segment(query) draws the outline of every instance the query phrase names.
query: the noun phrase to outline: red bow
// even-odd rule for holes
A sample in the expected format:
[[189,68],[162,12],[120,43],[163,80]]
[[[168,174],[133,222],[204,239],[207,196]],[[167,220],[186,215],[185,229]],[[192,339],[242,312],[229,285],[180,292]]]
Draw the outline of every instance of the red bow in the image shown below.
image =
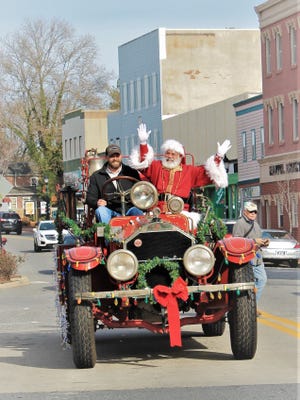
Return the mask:
[[153,292],[155,298],[158,303],[163,307],[167,307],[170,339],[170,343],[171,347],[178,346],[182,346],[180,326],[180,319],[178,306],[177,299],[187,300],[188,296],[187,283],[180,277],[176,279],[176,280],[171,288],[163,285],[158,285],[154,287]]

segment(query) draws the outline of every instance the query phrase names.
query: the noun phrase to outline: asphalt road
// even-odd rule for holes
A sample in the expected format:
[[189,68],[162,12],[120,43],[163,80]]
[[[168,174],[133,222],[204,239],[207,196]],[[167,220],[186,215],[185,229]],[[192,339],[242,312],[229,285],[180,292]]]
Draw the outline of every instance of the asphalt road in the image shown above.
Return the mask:
[[295,400],[300,398],[298,365],[300,329],[299,288],[299,269],[267,267],[268,281],[260,306],[263,315],[258,320],[258,349],[254,359],[245,361],[234,360],[231,353],[228,326],[222,337],[204,337],[200,326],[183,327],[183,348],[170,348],[168,336],[160,336],[144,330],[105,330],[96,332],[96,339],[98,360],[94,369],[80,370],[74,368],[71,350],[62,348],[57,322],[55,299],[55,281],[53,275],[55,268],[55,252],[34,253],[32,235],[25,232],[22,236],[7,235],[7,250],[25,256],[25,262],[19,267],[19,273],[25,278],[20,284],[0,287],[0,400],[55,400],[74,400],[159,399],[252,400],[258,399],[269,400]]

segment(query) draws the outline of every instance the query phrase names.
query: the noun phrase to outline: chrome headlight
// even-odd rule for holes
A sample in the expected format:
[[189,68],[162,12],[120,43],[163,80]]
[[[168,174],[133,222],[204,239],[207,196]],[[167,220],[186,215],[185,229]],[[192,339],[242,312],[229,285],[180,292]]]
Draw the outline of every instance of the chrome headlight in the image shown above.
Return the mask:
[[158,200],[158,196],[157,191],[154,185],[149,182],[140,181],[133,185],[133,186],[130,193],[132,203],[138,208],[142,210],[146,210],[152,208],[156,204]]
[[107,261],[107,268],[109,275],[118,281],[127,281],[134,277],[138,270],[138,261],[135,255],[131,252],[123,249],[119,249],[110,254]]
[[170,212],[176,214],[181,212],[184,208],[184,202],[182,198],[176,196],[172,196],[168,201],[167,203],[167,207]]
[[187,249],[184,255],[183,260],[184,265],[187,271],[192,275],[198,277],[206,275],[211,271],[213,267],[215,262],[215,258],[213,253],[210,248],[200,244],[197,244]]

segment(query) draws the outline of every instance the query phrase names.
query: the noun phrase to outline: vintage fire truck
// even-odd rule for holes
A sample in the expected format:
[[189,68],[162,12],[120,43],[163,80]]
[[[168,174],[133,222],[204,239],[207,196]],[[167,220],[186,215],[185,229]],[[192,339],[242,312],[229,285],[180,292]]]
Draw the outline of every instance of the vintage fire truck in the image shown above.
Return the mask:
[[250,359],[254,357],[257,345],[256,301],[253,271],[250,262],[257,249],[253,240],[234,237],[226,238],[222,221],[215,216],[210,202],[199,188],[194,188],[191,194],[191,209],[200,214],[200,221],[196,229],[187,216],[181,213],[183,205],[182,200],[175,196],[168,199],[166,212],[157,207],[158,199],[157,189],[146,180],[136,181],[130,191],[122,191],[122,181],[133,178],[124,176],[115,178],[118,183],[116,191],[104,196],[119,196],[124,204],[129,198],[134,205],[145,212],[142,216],[121,216],[113,218],[107,225],[95,222],[94,212],[85,204],[85,220],[76,221],[76,198],[81,197],[83,204],[91,173],[103,165],[103,160],[93,148],[87,152],[82,160],[82,187],[79,191],[66,187],[59,190],[60,206],[56,222],[59,230],[68,229],[74,241],[64,240],[63,235],[57,248],[57,286],[59,318],[63,341],[72,347],[74,365],[78,368],[93,368],[97,360],[95,334],[97,330],[105,328],[143,328],[157,334],[169,334],[170,346],[182,346],[181,328],[187,325],[201,325],[205,336],[221,336],[229,323],[231,349],[235,359]]

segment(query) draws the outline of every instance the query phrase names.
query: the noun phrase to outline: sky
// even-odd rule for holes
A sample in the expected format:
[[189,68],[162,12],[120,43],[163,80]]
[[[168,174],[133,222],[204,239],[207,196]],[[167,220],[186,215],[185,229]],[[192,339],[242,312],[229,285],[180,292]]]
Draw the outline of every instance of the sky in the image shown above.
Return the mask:
[[118,47],[125,43],[157,28],[178,29],[221,29],[225,28],[254,29],[259,28],[258,18],[254,7],[265,2],[265,0],[154,0],[147,1],[139,0],[90,0],[86,2],[82,0],[0,0],[0,38],[15,32],[28,20],[42,19],[49,20],[56,18],[61,19],[69,23],[75,30],[77,36],[88,34],[94,37],[99,51],[99,62],[108,72],[114,72],[118,77]]

